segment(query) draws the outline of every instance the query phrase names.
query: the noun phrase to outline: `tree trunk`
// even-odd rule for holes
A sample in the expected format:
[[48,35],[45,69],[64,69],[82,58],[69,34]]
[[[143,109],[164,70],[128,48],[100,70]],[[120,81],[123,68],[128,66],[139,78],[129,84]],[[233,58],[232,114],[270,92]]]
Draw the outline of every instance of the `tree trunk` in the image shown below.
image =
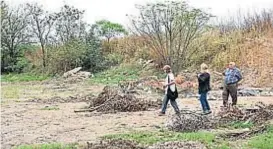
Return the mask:
[[44,69],[46,66],[46,61],[45,48],[43,44],[41,44],[42,53],[43,65]]
[[112,53],[112,50],[110,44],[110,39],[111,38],[107,37],[107,51],[111,53]]

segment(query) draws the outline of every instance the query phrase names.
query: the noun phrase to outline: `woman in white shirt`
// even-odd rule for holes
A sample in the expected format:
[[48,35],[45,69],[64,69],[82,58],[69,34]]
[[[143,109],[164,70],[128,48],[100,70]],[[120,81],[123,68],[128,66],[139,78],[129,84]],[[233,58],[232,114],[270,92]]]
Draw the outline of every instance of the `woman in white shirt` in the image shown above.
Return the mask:
[[165,65],[163,68],[164,71],[167,75],[165,81],[165,85],[162,87],[165,89],[165,93],[162,105],[162,108],[159,114],[160,116],[165,115],[166,110],[169,100],[177,115],[178,114],[180,113],[177,103],[175,99],[170,99],[170,97],[168,97],[168,90],[169,88],[171,92],[176,92],[177,94],[177,90],[176,87],[174,74],[172,73],[171,68],[169,65]]

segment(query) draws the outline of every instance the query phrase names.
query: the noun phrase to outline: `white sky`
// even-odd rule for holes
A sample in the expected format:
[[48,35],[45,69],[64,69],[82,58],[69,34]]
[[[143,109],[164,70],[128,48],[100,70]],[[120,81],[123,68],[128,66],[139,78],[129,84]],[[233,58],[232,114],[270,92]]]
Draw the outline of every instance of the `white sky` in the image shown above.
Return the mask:
[[[5,0],[9,5],[15,6],[18,4],[26,2],[37,2],[43,5],[46,10],[53,11],[58,11],[63,4],[67,4],[75,6],[77,8],[82,9],[86,11],[83,19],[89,23],[93,23],[98,20],[103,19],[107,19],[114,22],[120,23],[127,26],[128,20],[125,14],[136,14],[138,9],[135,9],[135,4],[144,4],[147,2],[160,1],[162,0]],[[191,6],[204,9],[216,16],[223,17],[231,15],[236,13],[239,8],[243,11],[258,11],[264,8],[266,9],[273,8],[273,0],[187,0]]]

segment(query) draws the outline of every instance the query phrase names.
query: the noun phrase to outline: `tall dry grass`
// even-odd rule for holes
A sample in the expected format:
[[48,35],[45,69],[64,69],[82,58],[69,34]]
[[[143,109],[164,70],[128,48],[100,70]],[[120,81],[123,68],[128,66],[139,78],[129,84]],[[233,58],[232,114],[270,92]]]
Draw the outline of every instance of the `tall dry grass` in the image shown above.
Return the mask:
[[215,36],[215,41],[222,41],[222,46],[219,51],[211,62],[214,67],[219,70],[223,69],[229,61],[235,61],[240,68],[245,71],[245,83],[258,87],[263,86],[269,86],[273,85],[273,25],[273,10],[265,10],[260,13],[256,13],[243,15],[238,15],[237,21],[232,19],[224,24],[223,22],[218,26],[219,30],[219,37]]
[[[243,14],[238,12],[238,15],[224,20],[218,21],[218,24],[213,26],[197,39],[191,48],[191,51],[194,51],[187,61],[188,66],[194,69],[199,68],[199,65],[204,62],[210,65],[212,69],[219,71],[224,70],[228,62],[235,61],[239,68],[243,70],[245,76],[246,76],[244,81],[252,86],[263,86],[271,83],[273,79],[273,9],[271,10],[265,10],[258,12]],[[151,46],[145,44],[143,37],[135,36],[128,36],[126,37],[112,40],[108,46],[110,47],[108,52],[116,52],[122,55],[124,55],[126,62],[129,61],[141,58],[146,59],[154,59],[160,65],[161,63],[159,58],[152,51],[154,50],[147,48]]]

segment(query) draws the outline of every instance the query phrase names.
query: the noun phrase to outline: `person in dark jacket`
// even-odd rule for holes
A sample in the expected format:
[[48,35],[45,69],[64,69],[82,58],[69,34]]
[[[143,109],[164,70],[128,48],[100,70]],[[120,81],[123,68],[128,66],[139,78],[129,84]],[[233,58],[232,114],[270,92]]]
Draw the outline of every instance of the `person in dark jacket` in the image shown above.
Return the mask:
[[200,100],[203,111],[203,114],[210,114],[211,112],[211,111],[207,98],[207,94],[209,90],[210,92],[210,75],[208,71],[208,67],[207,65],[203,63],[201,66],[201,73],[199,73],[197,77],[198,77],[198,91],[200,96]]

